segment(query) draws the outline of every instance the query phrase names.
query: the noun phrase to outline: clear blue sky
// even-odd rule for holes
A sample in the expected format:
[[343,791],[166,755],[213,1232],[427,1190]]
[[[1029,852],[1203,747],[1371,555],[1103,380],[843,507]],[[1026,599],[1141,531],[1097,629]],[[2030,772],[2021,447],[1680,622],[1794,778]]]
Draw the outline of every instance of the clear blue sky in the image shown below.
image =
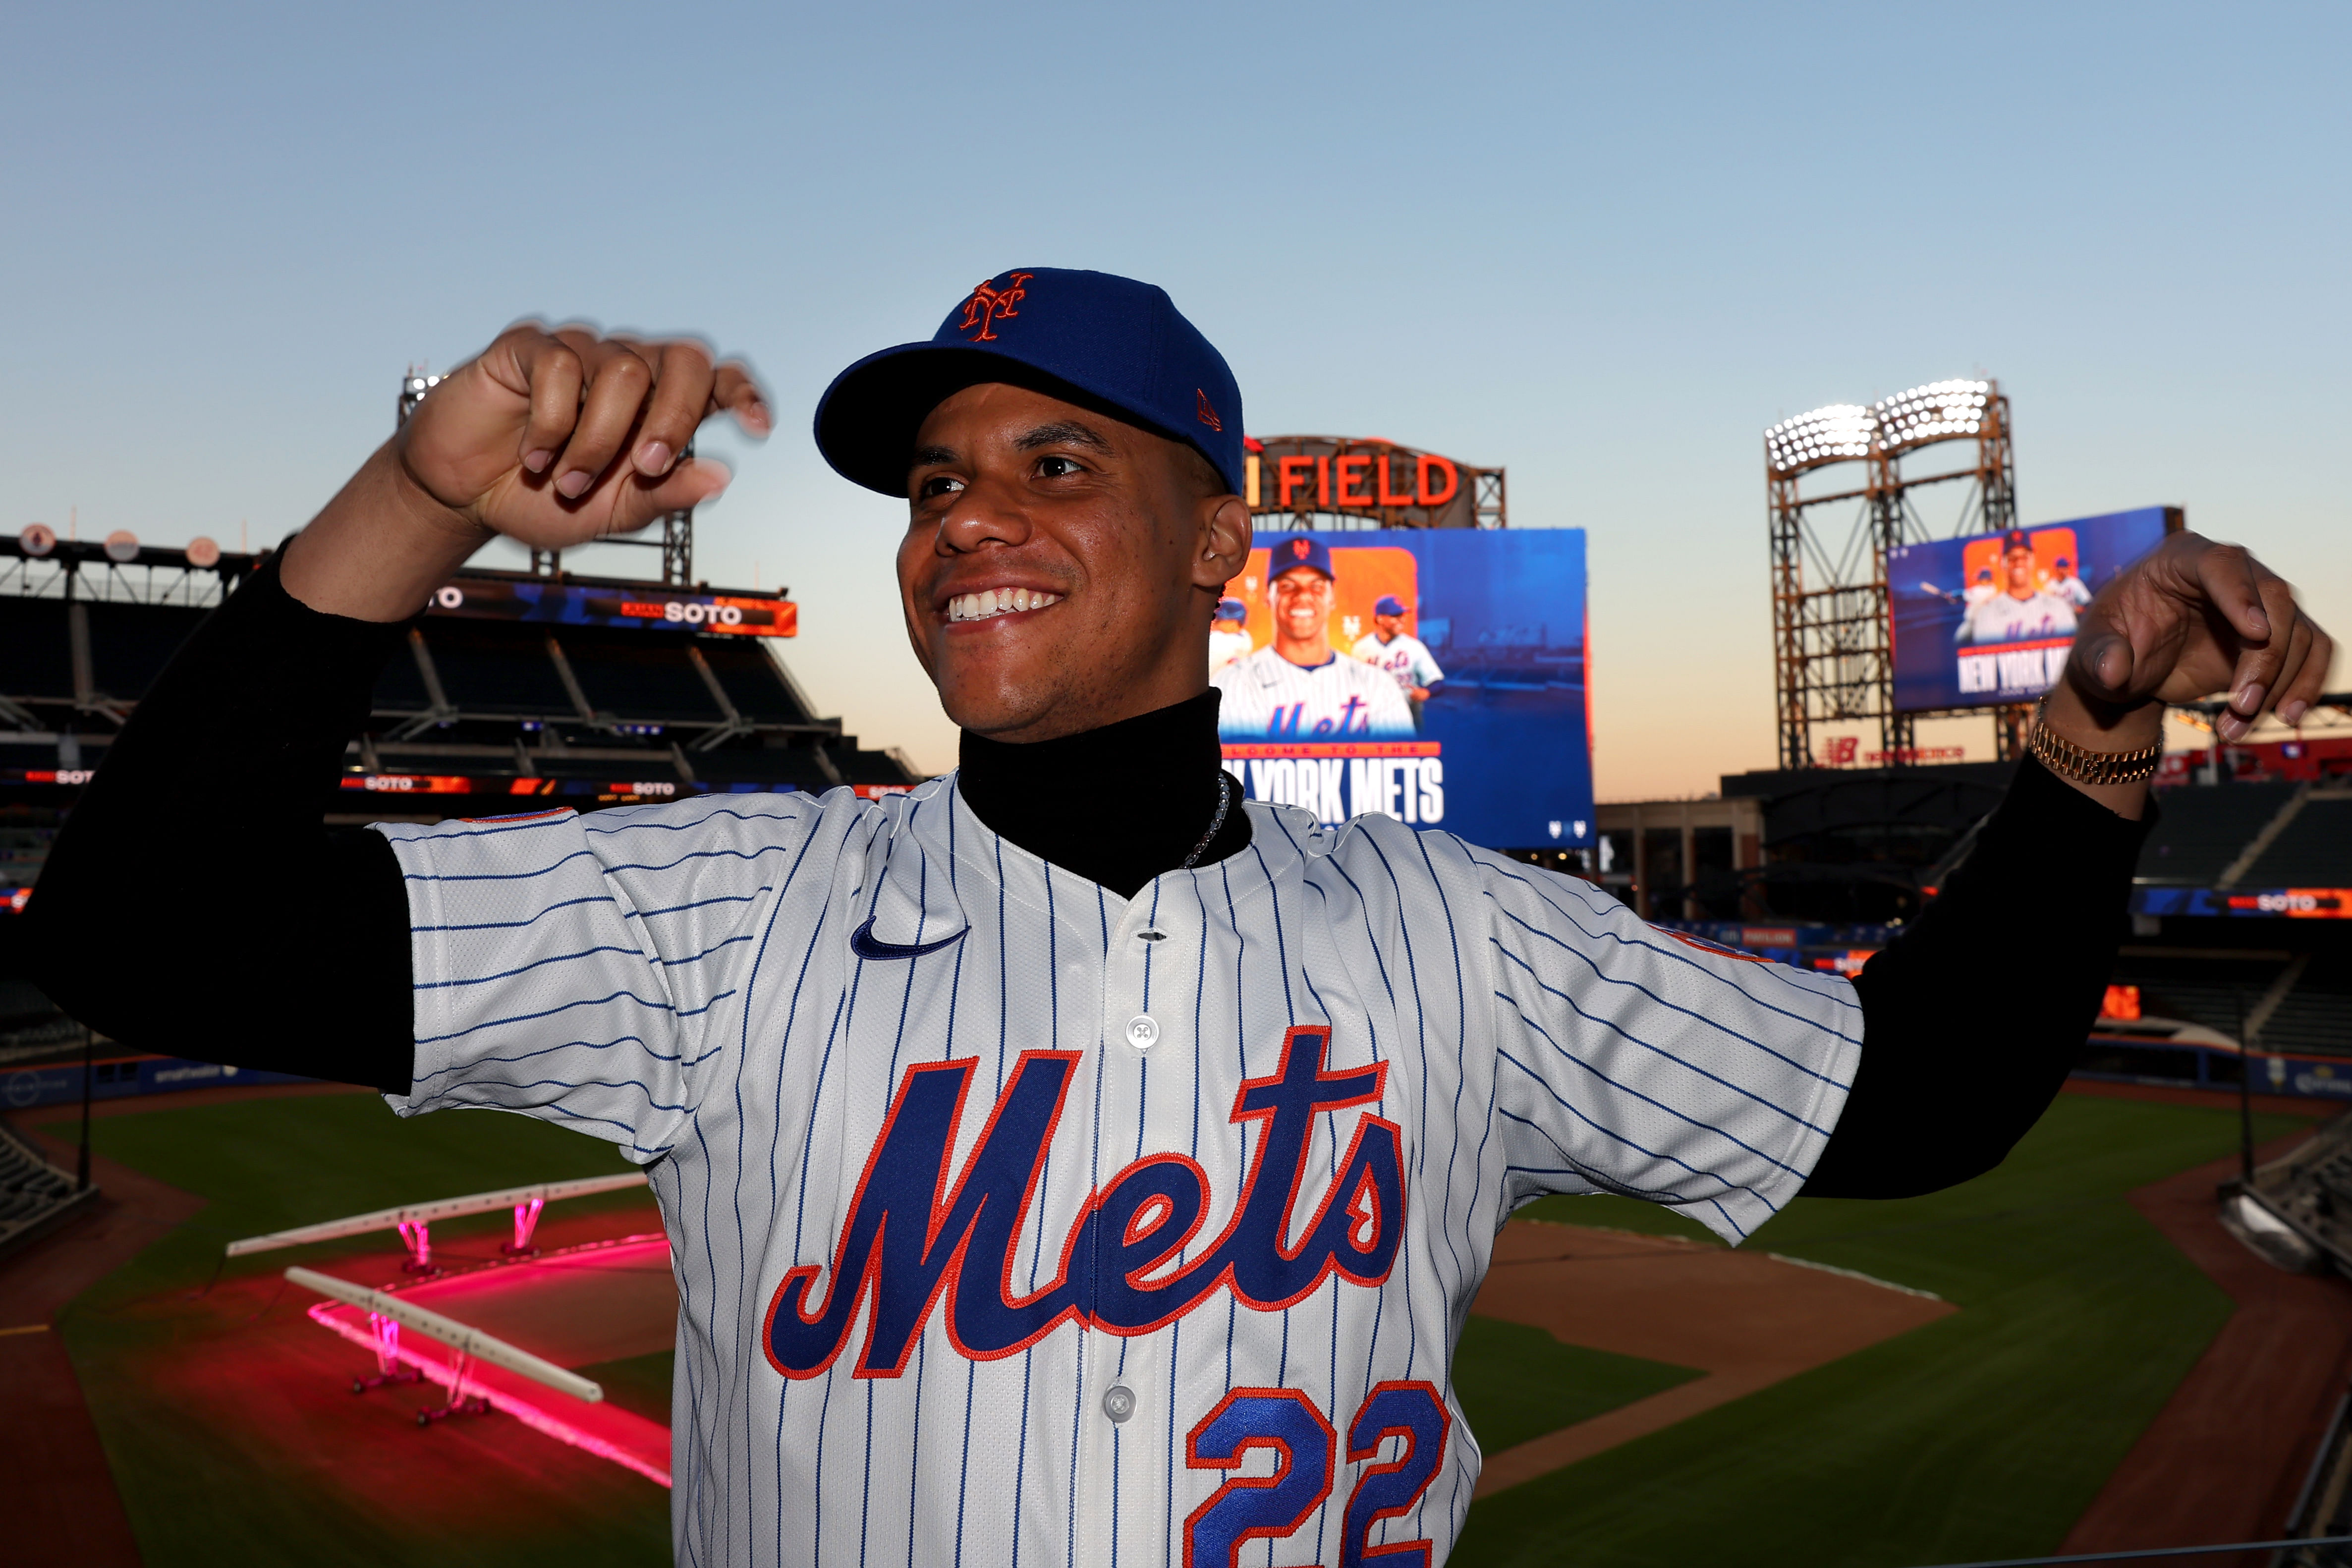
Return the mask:
[[0,181],[11,345],[0,387],[0,523],[128,527],[153,542],[296,528],[388,429],[398,374],[414,359],[446,368],[523,313],[699,331],[751,359],[774,389],[784,428],[763,449],[712,439],[740,477],[699,530],[703,575],[792,584],[807,630],[789,656],[806,685],[867,739],[947,766],[953,744],[899,633],[887,566],[898,509],[831,476],[806,440],[805,415],[834,372],[870,348],[924,334],[979,277],[1020,264],[1103,268],[1160,281],[1235,364],[1252,430],[1376,434],[1508,468],[1514,522],[1591,530],[1599,778],[1603,797],[1696,790],[1773,755],[1760,427],[1787,414],[1957,374],[1995,374],[2014,400],[2021,506],[2029,521],[2164,502],[2271,558],[2340,631],[2352,631],[2352,510],[2346,498],[2352,11],[2341,6],[52,6],[17,14]]

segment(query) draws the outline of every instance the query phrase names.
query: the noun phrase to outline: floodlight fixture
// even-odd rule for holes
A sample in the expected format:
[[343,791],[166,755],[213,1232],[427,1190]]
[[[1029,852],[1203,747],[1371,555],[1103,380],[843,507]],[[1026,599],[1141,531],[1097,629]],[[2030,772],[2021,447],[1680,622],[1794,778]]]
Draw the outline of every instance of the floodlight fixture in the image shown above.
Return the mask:
[[404,424],[428,392],[447,377],[444,374],[426,374],[421,366],[413,364],[403,378],[398,400],[396,424]]
[[1839,404],[1818,408],[1769,427],[1765,433],[1768,464],[1775,474],[1792,474],[1825,463],[1865,458],[1873,453],[1877,437],[1877,417],[1873,409],[1857,405]]
[[1937,441],[1978,435],[1985,425],[1991,384],[1984,380],[1948,380],[1917,386],[1883,400],[1874,406],[1882,448],[1891,453]]

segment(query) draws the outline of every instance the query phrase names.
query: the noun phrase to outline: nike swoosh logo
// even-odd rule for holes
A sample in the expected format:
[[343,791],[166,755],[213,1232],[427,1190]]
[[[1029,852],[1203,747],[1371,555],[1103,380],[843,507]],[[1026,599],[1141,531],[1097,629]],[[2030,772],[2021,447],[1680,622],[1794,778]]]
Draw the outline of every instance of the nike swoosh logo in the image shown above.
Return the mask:
[[875,918],[869,915],[869,919],[851,934],[850,946],[856,956],[867,960],[909,960],[940,951],[961,941],[968,932],[969,927],[932,942],[915,944],[897,944],[879,940],[871,935]]

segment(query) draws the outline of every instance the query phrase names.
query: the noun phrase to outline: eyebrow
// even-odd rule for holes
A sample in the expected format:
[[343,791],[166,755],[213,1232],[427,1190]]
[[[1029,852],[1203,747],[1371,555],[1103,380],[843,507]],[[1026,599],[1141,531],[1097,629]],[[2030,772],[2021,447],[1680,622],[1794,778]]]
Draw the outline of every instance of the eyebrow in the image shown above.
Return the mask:
[[[1029,451],[1059,445],[1076,446],[1108,455],[1113,449],[1110,443],[1093,428],[1074,421],[1063,421],[1035,426],[1015,438],[1013,445],[1016,450]],[[935,466],[952,466],[962,460],[961,454],[950,447],[937,445],[918,447],[910,456],[909,469]]]
[[1071,445],[1107,454],[1112,452],[1111,443],[1089,426],[1072,421],[1045,424],[1033,428],[1014,440],[1016,449],[1026,451],[1058,445]]

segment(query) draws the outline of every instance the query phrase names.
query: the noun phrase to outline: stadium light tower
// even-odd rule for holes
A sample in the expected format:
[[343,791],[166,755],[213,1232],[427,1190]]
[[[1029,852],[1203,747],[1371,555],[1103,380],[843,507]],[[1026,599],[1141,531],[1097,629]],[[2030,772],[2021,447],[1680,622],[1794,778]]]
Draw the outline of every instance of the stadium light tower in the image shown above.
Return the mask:
[[[1916,713],[1895,709],[1885,562],[1890,548],[1939,536],[1916,499],[1927,487],[1958,484],[1960,502],[1939,531],[1946,538],[2012,527],[2016,514],[2008,400],[1991,380],[1950,380],[1917,386],[1869,405],[1840,403],[1771,426],[1764,434],[1769,516],[1780,763],[1788,769],[1814,765],[1812,729],[1829,721],[1875,721],[1883,756],[1895,762],[1914,754]],[[1963,441],[1974,443],[1973,463],[1930,473],[1906,472],[1906,458],[1927,448]],[[1807,476],[1848,462],[1864,464],[1862,481],[1808,490]],[[2021,727],[2016,711],[1996,710],[1998,754],[2015,756]],[[1851,506],[1851,522],[1842,543],[1821,523],[1822,510]]]
[[[693,584],[693,511],[689,508],[664,514],[659,521],[662,531],[658,539],[605,539],[596,542],[646,545],[661,550],[660,581],[666,585],[684,587]],[[446,377],[426,374],[421,366],[412,365],[403,379],[396,411],[395,428],[404,426],[427,394]],[[535,574],[560,575],[561,551],[530,550],[530,569]],[[679,457],[681,462],[693,457],[694,448],[690,441]]]

